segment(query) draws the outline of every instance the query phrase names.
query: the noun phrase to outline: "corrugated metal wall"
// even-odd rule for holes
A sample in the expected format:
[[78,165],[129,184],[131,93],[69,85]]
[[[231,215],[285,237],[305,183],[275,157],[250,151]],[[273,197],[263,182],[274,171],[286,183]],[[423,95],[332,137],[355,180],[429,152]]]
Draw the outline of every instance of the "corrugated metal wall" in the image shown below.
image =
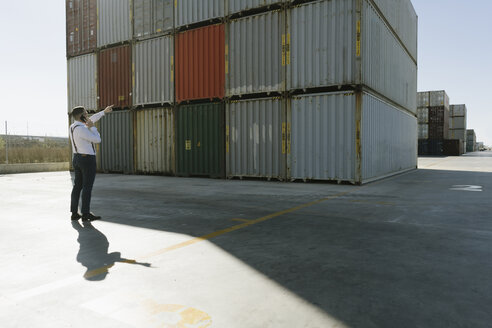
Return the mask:
[[466,117],[467,115],[467,110],[466,105],[462,104],[460,105],[450,105],[450,116],[454,117],[458,117],[461,116]]
[[372,6],[367,1],[363,1],[362,26],[362,51],[361,55],[362,61],[362,77],[363,83],[398,104],[415,114],[417,106],[416,102],[417,86],[417,67],[408,54],[407,54]]
[[83,54],[95,50],[97,46],[97,0],[66,0],[66,42],[67,56],[74,56]]
[[101,170],[111,172],[133,173],[133,113],[130,111],[115,111],[105,115],[100,121],[100,133],[102,141],[100,145],[101,161]]
[[417,107],[429,107],[430,105],[430,96],[429,92],[418,92],[417,95]]
[[135,43],[134,47],[133,60],[133,87],[134,105],[156,104],[173,103],[174,101],[174,43],[173,36],[166,36]]
[[414,8],[410,0],[373,0],[383,15],[389,23],[401,41],[407,49],[415,61],[417,61],[417,33],[418,35],[417,27],[418,19]]
[[429,137],[429,128],[428,124],[418,124],[418,139],[428,139]]
[[204,21],[210,20],[216,18],[220,18],[224,16],[224,0],[175,0],[175,26],[179,27]]
[[457,116],[455,117],[450,117],[449,120],[449,129],[466,129],[467,125],[466,122],[466,117],[462,116]]
[[275,11],[231,21],[228,32],[228,44],[226,47],[228,55],[228,70],[226,71],[228,83],[226,94],[229,96],[234,95],[242,95],[250,93],[271,92],[278,92],[283,91],[285,87],[282,63],[282,46],[281,39],[285,28],[283,11]]
[[429,121],[429,108],[417,108],[417,115],[418,123],[428,123]]
[[224,105],[221,103],[204,103],[206,104],[186,105],[177,107],[176,140],[176,168],[177,174],[186,176],[193,175],[202,175],[214,177],[225,177],[225,148]]
[[98,10],[97,47],[99,47],[126,41],[130,40],[132,38],[131,17],[131,0],[97,0]]
[[363,93],[362,104],[361,142],[362,182],[366,182],[372,179],[378,178],[407,169],[415,169],[417,166],[417,122],[416,118],[367,93]]
[[278,98],[266,98],[232,102],[226,104],[226,176],[231,177],[257,177],[285,179],[286,175],[286,112],[285,101]]
[[170,174],[174,173],[174,117],[172,108],[158,108],[141,110],[136,112],[136,119],[135,134],[136,138],[135,147],[135,168],[137,172],[150,173],[159,173]]
[[156,34],[170,32],[174,27],[174,7],[173,0],[133,0],[133,19],[134,23],[133,28],[133,33],[134,37],[139,38]]
[[188,100],[202,99],[223,98],[225,91],[225,40],[224,25],[213,25],[177,34],[176,39],[175,57],[176,63],[176,98],[177,102]]
[[131,67],[131,49],[129,45],[123,46],[104,50],[99,53],[99,61],[98,80],[99,108],[101,109],[106,107],[106,106],[114,104],[115,108],[129,108],[132,104]]
[[292,98],[290,112],[286,115],[290,116],[291,129],[290,140],[291,138],[290,165],[290,179],[338,180],[343,181],[356,182],[355,170],[356,166],[355,149],[355,95],[351,93],[336,93],[309,95]]
[[430,102],[430,106],[432,107],[439,106],[443,106],[447,108],[449,108],[449,98],[445,91],[440,90],[442,91],[431,91],[429,92],[430,96],[429,95]]
[[96,61],[96,54],[89,54],[87,55],[79,56],[69,59],[68,62],[68,110],[69,114],[73,108],[77,106],[83,106],[88,110],[97,110],[97,85],[96,74],[97,70]]
[[290,55],[285,59],[288,66],[288,89],[300,89],[327,86],[352,84],[355,79],[355,43],[354,0],[337,0],[335,1],[320,1],[295,7],[289,12],[289,32],[286,38],[286,44],[290,46]]
[[283,0],[226,0],[228,5],[228,14],[232,14],[234,13],[252,9],[283,2]]

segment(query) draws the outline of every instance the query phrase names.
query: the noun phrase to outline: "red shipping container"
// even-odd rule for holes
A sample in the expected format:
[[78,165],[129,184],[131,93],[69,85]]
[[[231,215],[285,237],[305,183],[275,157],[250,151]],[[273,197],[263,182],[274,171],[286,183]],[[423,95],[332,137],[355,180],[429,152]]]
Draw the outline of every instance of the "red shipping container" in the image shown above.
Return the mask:
[[91,52],[95,50],[97,46],[97,0],[66,0],[66,45],[67,55],[69,57]]
[[104,50],[99,53],[98,70],[98,80],[99,108],[102,109],[109,105],[114,104],[116,108],[129,108],[132,104],[131,66],[131,49],[129,45],[118,47]]
[[177,34],[176,39],[175,51],[176,59],[176,98],[177,102],[189,100],[204,99],[223,98],[225,91],[225,39],[224,24],[219,25],[214,25],[191,30]]

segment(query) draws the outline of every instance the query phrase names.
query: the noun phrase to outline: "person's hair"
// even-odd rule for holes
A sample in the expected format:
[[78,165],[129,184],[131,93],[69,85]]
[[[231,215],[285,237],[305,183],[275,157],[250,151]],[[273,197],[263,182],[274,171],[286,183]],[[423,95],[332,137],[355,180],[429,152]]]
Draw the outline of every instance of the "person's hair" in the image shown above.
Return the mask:
[[82,106],[76,106],[78,107],[74,107],[71,112],[72,117],[77,120],[80,119],[81,116],[84,112],[85,108]]

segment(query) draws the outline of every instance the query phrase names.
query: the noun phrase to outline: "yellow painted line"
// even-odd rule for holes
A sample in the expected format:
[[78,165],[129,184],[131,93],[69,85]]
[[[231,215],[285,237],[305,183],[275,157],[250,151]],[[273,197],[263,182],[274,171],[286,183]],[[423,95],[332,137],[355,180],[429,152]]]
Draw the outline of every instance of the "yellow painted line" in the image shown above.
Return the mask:
[[249,222],[252,220],[248,219],[234,218],[230,220],[233,220],[231,221],[245,222]]
[[359,189],[358,188],[351,191],[347,192],[340,193],[307,203],[303,204],[281,211],[264,216],[257,219],[250,220],[247,222],[237,225],[221,230],[199,237],[194,238],[190,240],[167,247],[163,249],[156,251],[145,256],[141,259],[145,259],[163,254],[172,251],[179,249],[204,241],[211,239],[215,237],[247,227],[270,219],[302,209],[329,200],[354,192]]

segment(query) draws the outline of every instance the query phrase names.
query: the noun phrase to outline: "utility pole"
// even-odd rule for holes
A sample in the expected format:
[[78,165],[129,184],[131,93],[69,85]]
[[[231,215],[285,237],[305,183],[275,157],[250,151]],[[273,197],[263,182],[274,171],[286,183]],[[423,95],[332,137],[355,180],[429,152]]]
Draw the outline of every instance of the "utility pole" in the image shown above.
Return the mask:
[[5,128],[6,144],[5,146],[6,150],[6,164],[8,164],[8,132],[7,121],[5,121]]

